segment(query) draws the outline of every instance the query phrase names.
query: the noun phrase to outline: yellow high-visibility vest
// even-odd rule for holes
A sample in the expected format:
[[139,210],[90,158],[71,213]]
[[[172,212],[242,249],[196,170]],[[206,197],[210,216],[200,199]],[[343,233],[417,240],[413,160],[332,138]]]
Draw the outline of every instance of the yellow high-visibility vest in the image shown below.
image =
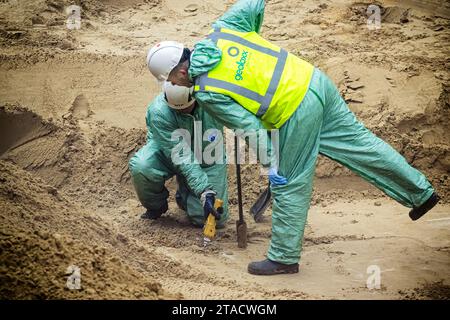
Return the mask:
[[229,96],[249,111],[261,118],[267,128],[280,128],[290,117],[301,103],[307,91],[314,70],[314,66],[264,39],[255,32],[240,32],[223,28],[212,30],[208,36],[222,51],[222,59],[215,68],[195,78],[195,91],[200,92],[204,91],[219,93]]

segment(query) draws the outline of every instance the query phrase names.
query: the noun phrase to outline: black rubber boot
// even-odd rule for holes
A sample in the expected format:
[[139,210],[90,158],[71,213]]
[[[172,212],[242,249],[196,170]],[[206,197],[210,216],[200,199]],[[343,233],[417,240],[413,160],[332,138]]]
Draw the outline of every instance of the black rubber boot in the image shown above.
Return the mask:
[[248,273],[256,275],[266,275],[287,274],[298,273],[299,269],[298,263],[289,265],[284,264],[266,259],[266,260],[255,262],[251,262],[248,266]]
[[423,204],[419,207],[415,208],[412,209],[409,213],[410,218],[414,221],[417,220],[430,210],[439,202],[440,198],[436,193],[433,193],[429,199]]
[[157,219],[164,213],[168,210],[168,206],[167,202],[159,209],[155,210],[151,210],[147,209],[147,211],[141,215],[141,218],[144,219],[149,219],[153,220]]

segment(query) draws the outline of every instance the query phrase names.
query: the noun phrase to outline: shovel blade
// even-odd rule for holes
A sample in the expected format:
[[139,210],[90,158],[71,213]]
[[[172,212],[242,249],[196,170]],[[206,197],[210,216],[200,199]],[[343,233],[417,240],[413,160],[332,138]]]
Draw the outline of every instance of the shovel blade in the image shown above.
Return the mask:
[[238,221],[240,220],[236,221],[237,235],[237,240],[239,249],[240,248],[246,248],[247,246],[247,225],[245,221]]
[[271,196],[270,187],[267,187],[260,195],[250,209],[250,212],[256,222],[260,222],[262,219],[264,213],[267,208],[270,204],[271,200]]

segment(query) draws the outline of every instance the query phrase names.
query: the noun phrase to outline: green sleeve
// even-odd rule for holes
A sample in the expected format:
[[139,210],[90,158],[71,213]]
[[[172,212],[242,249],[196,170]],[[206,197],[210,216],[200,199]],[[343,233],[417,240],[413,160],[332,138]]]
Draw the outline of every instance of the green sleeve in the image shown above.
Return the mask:
[[151,118],[151,110],[150,112],[151,105],[150,105],[147,110],[146,119],[145,117],[146,122],[147,132],[146,140],[147,142],[151,140],[152,139],[151,126],[150,128]]
[[[264,0],[241,0],[236,3],[220,18],[213,25],[213,27],[222,27],[244,32],[249,32],[254,31],[259,32],[262,24],[264,12]],[[209,39],[203,39],[196,43],[190,60],[189,73],[191,80],[198,76],[215,68],[217,64],[221,61],[222,53],[220,49]]]
[[[262,161],[261,164],[266,167],[270,165],[270,161],[272,161],[273,153],[271,140],[261,120],[239,104],[233,99],[223,94],[208,92],[196,92],[196,99],[201,106],[214,118],[221,124],[233,130],[241,129],[247,132],[256,131],[258,140],[259,140],[260,130],[261,128],[267,136],[267,144],[263,148],[262,153],[266,153],[269,159],[268,161]],[[261,160],[257,149],[253,151],[258,155],[258,159]]]
[[[150,126],[154,141],[155,141],[166,158],[171,160],[172,150],[181,142],[172,140],[172,133],[179,128],[177,127],[176,122],[169,114],[163,114],[158,110],[153,111],[153,118],[150,124]],[[191,191],[198,197],[200,197],[201,193],[206,189],[214,190],[213,189],[208,180],[207,175],[198,163],[194,163],[192,160],[194,159],[193,154],[190,148],[188,148],[190,154],[183,154],[183,158],[188,159],[187,163],[175,164],[173,162],[174,167],[184,176]]]
[[189,75],[191,80],[196,77],[211,70],[215,68],[217,64],[221,61],[222,53],[220,49],[216,46],[212,40],[208,39],[203,39],[196,43],[194,47],[194,52],[191,57],[189,69]]
[[263,21],[265,4],[265,0],[239,0],[222,16],[213,24],[213,28],[226,28],[242,32],[250,32],[254,31],[258,33],[260,32],[261,26]]

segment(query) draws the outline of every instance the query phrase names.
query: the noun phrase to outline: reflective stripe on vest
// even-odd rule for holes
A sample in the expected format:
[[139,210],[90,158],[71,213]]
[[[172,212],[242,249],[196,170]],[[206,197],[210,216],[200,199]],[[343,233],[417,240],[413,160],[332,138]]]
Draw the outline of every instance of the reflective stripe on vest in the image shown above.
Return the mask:
[[[303,98],[312,75],[313,66],[302,60],[290,54],[286,51],[268,42],[255,33],[244,33],[226,29],[216,29],[208,36],[223,52],[228,51],[227,62],[221,61],[217,67],[195,78],[196,91],[215,91],[232,96],[244,107],[267,122],[269,127],[280,127],[295,110]],[[246,63],[246,59],[240,66],[239,62],[228,60],[238,55],[242,49],[243,54],[248,51],[253,62],[253,73],[246,73],[244,77],[249,77],[242,86],[239,80],[243,80]],[[282,90],[278,92],[276,101],[274,103],[274,96],[280,85],[289,55],[289,67],[295,69],[285,73]],[[305,81],[297,88],[295,78],[298,74],[299,78],[303,76]],[[231,74],[233,66],[237,63],[239,67],[234,78]],[[297,105],[286,107],[288,98],[293,98],[290,104],[297,103]],[[282,106],[275,110],[272,105],[281,102]],[[291,94],[296,90],[302,90],[304,94]],[[224,44],[218,45],[219,40],[226,40]],[[251,79],[251,75],[260,79],[259,80]],[[286,92],[286,97],[280,98]],[[248,40],[253,38],[254,42]],[[240,69],[241,73],[237,74]]]
[[260,103],[260,107],[255,115],[260,116],[265,114],[270,105],[281,78],[282,72],[283,72],[287,57],[287,52],[283,49],[278,52],[251,42],[232,34],[221,32],[220,29],[214,29],[216,30],[207,37],[210,39],[216,44],[219,39],[229,40],[253,49],[260,52],[278,58],[277,63],[271,80],[266,93],[263,97],[258,93],[243,87],[221,80],[209,78],[207,73],[197,77],[197,84],[200,90],[205,90],[205,86],[211,86],[224,89],[235,93]]

